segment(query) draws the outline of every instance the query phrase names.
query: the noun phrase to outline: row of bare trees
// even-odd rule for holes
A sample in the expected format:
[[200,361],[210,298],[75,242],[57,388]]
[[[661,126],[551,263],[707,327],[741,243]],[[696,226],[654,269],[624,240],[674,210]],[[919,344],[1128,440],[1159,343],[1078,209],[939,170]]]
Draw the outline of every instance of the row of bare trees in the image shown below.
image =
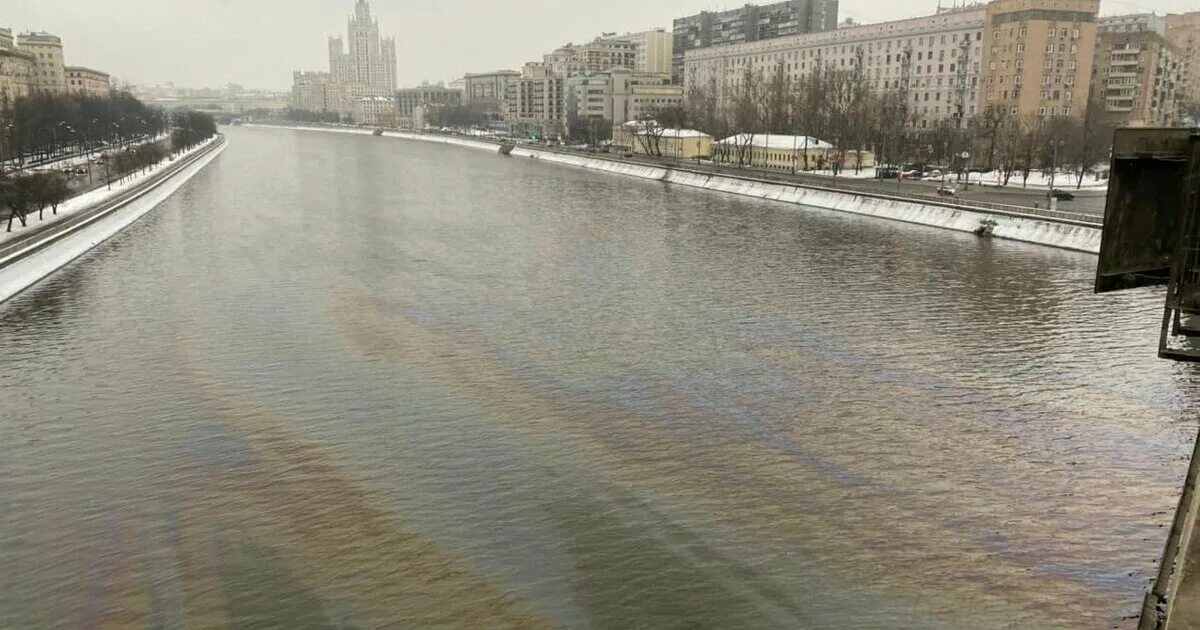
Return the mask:
[[1082,117],[1015,116],[1008,108],[990,107],[974,116],[966,115],[966,96],[948,105],[956,112],[943,120],[926,120],[908,91],[900,88],[880,92],[872,90],[859,62],[844,69],[825,64],[798,80],[792,80],[781,65],[769,72],[746,69],[725,86],[713,81],[705,86],[693,86],[683,107],[653,113],[661,127],[692,126],[727,142],[716,145],[714,158],[743,166],[755,166],[753,146],[764,143],[764,136],[785,135],[819,139],[834,145],[827,164],[819,152],[810,161],[808,147],[798,146],[798,170],[857,168],[856,157],[870,150],[880,165],[936,165],[961,173],[971,170],[990,172],[1007,186],[1018,173],[1023,184],[1034,171],[1071,172],[1076,186],[1108,158],[1114,124],[1106,118],[1099,102],[1089,101]]

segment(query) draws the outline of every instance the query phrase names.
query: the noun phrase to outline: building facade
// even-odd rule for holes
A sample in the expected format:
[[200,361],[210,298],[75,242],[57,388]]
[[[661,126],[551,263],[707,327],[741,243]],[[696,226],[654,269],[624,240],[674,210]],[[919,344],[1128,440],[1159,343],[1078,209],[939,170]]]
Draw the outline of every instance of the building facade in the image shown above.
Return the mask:
[[64,68],[66,76],[67,92],[82,94],[97,97],[103,97],[108,95],[112,89],[110,76],[106,73],[88,68],[76,66],[68,66]]
[[[377,19],[372,16],[369,1],[357,0],[354,12],[347,23],[347,39],[337,35],[328,40],[329,73],[295,72],[293,76],[293,107],[314,111],[335,111],[341,114],[353,114],[359,107],[358,100],[369,97],[393,97],[396,86],[396,48],[394,39],[381,37]],[[317,85],[323,85],[321,98],[317,98]],[[310,110],[318,104],[322,104],[324,109]]]
[[1191,13],[1169,15],[1165,17],[1168,40],[1178,49],[1183,61],[1182,81],[1184,85],[1183,99],[1191,108],[1200,105],[1200,10]]
[[987,5],[984,33],[979,109],[997,108],[1017,117],[1083,116],[1086,109],[1096,47],[1098,0],[995,0]]
[[393,98],[382,96],[367,96],[353,100],[352,115],[355,122],[362,125],[393,127],[396,123],[395,102]]
[[565,45],[544,56],[543,61],[549,72],[561,77],[567,77],[584,72],[601,72],[616,68],[634,69],[637,63],[638,45],[635,41],[618,37],[609,39],[599,38],[589,43],[580,45],[570,44]]
[[396,51],[394,38],[381,38],[378,20],[372,16],[368,0],[357,0],[354,14],[348,21],[348,38],[344,43],[340,36],[331,37],[329,42],[330,70],[334,82],[343,85],[357,84],[389,94],[396,90]]
[[541,63],[532,63],[526,65],[522,75],[506,83],[506,90],[503,102],[505,120],[516,135],[535,135],[539,138],[559,136],[564,132],[564,77],[551,71],[549,67]]
[[15,41],[12,29],[7,27],[0,27],[0,50],[7,49],[12,49],[15,45]]
[[734,45],[810,33],[836,30],[838,25],[838,0],[788,0],[762,6],[750,4],[740,8],[716,12],[706,12],[675,19],[673,25],[673,52],[672,75],[677,84],[683,82],[685,56],[688,51],[716,46]]
[[622,40],[634,46],[634,61],[632,67],[635,72],[654,73],[670,73],[672,68],[674,39],[673,34],[662,28],[653,30],[616,36],[605,37],[609,40]]
[[324,112],[337,111],[338,90],[332,80],[331,74],[327,72],[313,71],[295,71],[293,75],[292,100],[292,107],[299,110],[314,112]]
[[1170,44],[1163,34],[1165,29],[1126,29],[1123,24],[1121,29],[1105,31],[1102,27],[1098,40],[1095,69],[1091,89],[1098,105],[1102,107],[1107,119],[1120,126],[1135,127],[1175,126],[1180,122],[1185,91],[1183,83],[1184,60],[1176,47]]
[[30,54],[11,47],[0,49],[0,110],[8,109],[15,100],[30,95],[31,81],[35,66],[34,57]]
[[608,120],[617,128],[630,121],[636,121],[651,117],[659,110],[672,107],[682,107],[684,103],[684,86],[674,85],[668,73],[642,73],[624,69],[615,69],[607,72],[582,74],[566,79],[565,111],[568,122],[596,119]]
[[66,91],[66,77],[62,42],[60,38],[48,33],[39,32],[19,34],[16,39],[18,49],[33,56],[34,64],[29,82],[31,93],[45,93],[58,94]]
[[401,89],[396,92],[396,107],[398,116],[404,121],[412,121],[415,108],[424,105],[434,105],[457,106],[462,104],[463,92],[438,85],[424,85],[414,88]]
[[891,92],[901,94],[908,103],[912,126],[924,127],[977,114],[985,11],[981,5],[964,8],[942,10],[931,16],[866,25],[848,26],[836,30],[729,45],[688,50],[685,55],[683,84],[687,94],[711,94],[723,108],[730,104],[743,78],[748,71],[768,80],[776,73],[783,73],[787,80],[797,83],[821,68],[860,73],[869,88],[878,93]]
[[496,112],[501,111],[506,94],[508,84],[522,76],[520,72],[509,70],[499,70],[494,72],[480,73],[468,73],[463,77],[464,93],[462,98],[464,104],[483,111]]

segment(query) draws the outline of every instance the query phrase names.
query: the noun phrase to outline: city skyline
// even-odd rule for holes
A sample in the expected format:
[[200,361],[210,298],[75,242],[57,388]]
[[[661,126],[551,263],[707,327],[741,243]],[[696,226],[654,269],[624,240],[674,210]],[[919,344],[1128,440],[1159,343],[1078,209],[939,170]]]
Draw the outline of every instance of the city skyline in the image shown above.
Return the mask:
[[[170,83],[187,87],[213,87],[233,83],[255,88],[288,91],[293,70],[324,67],[328,61],[323,38],[337,33],[354,6],[353,0],[265,0],[253,3],[232,3],[227,0],[200,0],[187,7],[168,6],[148,0],[101,0],[81,6],[70,0],[18,0],[3,19],[16,31],[41,30],[60,35],[72,53],[128,82],[148,85]],[[580,6],[575,19],[565,20],[543,0],[516,0],[500,5],[463,0],[435,3],[430,0],[409,0],[399,3],[377,2],[373,9],[383,27],[383,35],[397,38],[397,85],[403,87],[452,79],[471,72],[520,67],[522,63],[568,41],[585,42],[600,32],[629,32],[661,27],[670,30],[673,18],[715,8],[705,0],[681,0],[666,6],[648,8],[631,0],[614,0],[604,5]],[[840,18],[863,23],[926,15],[936,9],[937,0],[897,0],[882,7],[868,0],[841,0]],[[1101,15],[1149,11],[1161,14],[1194,10],[1194,0],[1104,0]],[[285,11],[289,22],[286,28],[273,28],[267,38],[260,25],[277,21]],[[112,41],[142,40],[146,46],[113,46]],[[153,55],[144,54],[147,47],[161,52]],[[97,23],[107,24],[104,30],[94,29]],[[208,59],[202,65],[191,60]]]

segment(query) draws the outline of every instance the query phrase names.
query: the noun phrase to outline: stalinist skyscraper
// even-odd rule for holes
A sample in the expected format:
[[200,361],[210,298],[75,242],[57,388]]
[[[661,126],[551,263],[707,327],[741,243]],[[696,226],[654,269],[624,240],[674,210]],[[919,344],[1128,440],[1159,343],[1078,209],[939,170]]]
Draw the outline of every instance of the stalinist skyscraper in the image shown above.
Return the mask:
[[348,50],[342,37],[336,36],[329,38],[330,71],[332,83],[338,86],[345,102],[338,108],[345,111],[356,99],[368,96],[393,96],[396,88],[396,50],[394,37],[381,38],[378,22],[371,14],[370,4],[365,0],[357,0],[354,15],[348,20]]

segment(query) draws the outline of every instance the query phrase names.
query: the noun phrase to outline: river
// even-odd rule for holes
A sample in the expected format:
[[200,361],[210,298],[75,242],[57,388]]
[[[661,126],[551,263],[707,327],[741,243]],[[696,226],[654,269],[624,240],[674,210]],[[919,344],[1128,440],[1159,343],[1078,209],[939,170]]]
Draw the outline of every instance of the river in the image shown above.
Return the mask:
[[1195,435],[1196,371],[1155,358],[1161,292],[1092,297],[1093,256],[594,173],[442,145],[342,134],[234,127],[227,152],[152,214],[0,310],[0,628],[150,627],[376,628],[380,627],[749,628],[1128,628],[1154,573]]

